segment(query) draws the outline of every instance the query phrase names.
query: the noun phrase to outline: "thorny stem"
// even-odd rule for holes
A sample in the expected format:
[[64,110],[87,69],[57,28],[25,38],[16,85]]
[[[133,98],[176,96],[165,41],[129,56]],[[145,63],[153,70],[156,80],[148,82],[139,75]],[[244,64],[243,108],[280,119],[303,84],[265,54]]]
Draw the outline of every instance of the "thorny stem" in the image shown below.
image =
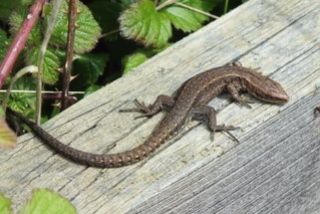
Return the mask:
[[28,14],[21,26],[13,41],[0,66],[0,87],[1,89],[3,85],[6,78],[9,74],[12,69],[15,62],[19,54],[22,50],[24,47],[29,34],[30,33],[38,18],[43,6],[45,2],[45,0],[36,0],[35,2],[30,9]]
[[[62,95],[61,93],[57,93],[55,94],[44,94],[42,95],[43,99],[50,100],[60,100],[62,99]],[[71,96],[70,94],[68,95],[70,96],[63,98],[68,100],[66,101],[71,105],[75,103],[76,103],[77,99],[78,100],[76,96]],[[55,106],[59,106],[59,104],[52,104]]]
[[62,97],[60,109],[62,111],[68,107],[68,100],[67,98],[69,94],[69,89],[71,77],[71,73],[73,58],[74,41],[76,26],[76,18],[78,13],[77,8],[77,4],[76,0],[70,0],[69,3],[68,17],[69,17],[68,29],[67,46],[66,62],[63,71],[63,78],[62,93]]
[[[10,94],[15,93],[26,93],[35,94],[36,92],[36,90],[10,90]],[[86,93],[83,91],[69,91],[69,95],[75,95],[80,94],[82,95]],[[61,91],[42,91],[42,94],[61,94]],[[5,93],[9,90],[5,89],[7,90],[0,90],[0,93]]]

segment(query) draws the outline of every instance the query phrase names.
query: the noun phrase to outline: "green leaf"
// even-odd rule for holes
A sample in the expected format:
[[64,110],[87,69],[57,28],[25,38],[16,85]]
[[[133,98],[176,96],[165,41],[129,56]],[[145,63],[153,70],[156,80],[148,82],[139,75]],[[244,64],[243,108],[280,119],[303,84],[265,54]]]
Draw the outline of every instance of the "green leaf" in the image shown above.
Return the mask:
[[[185,32],[189,32],[194,31],[202,27],[202,23],[207,20],[208,20],[208,17],[199,13],[183,7],[178,5],[173,4],[171,5],[166,7],[161,10],[160,12],[166,15],[170,20],[174,26],[176,28],[181,30]],[[214,1],[210,0],[196,0],[198,1],[190,0],[182,0],[178,2],[180,2],[193,8],[206,12],[210,11],[214,6]]]
[[7,21],[6,19],[8,18],[14,8],[14,6],[17,7],[21,6],[20,5],[20,0],[10,0],[4,1],[6,0],[1,0],[0,3],[0,19],[4,20],[2,21]]
[[[49,47],[48,47],[44,58],[43,69],[42,74],[43,72],[42,78],[43,82],[49,84],[53,84],[57,82],[59,74],[57,69],[62,66],[60,65],[61,61],[59,57],[58,56],[56,51]],[[26,51],[26,63],[30,65],[38,65],[38,61],[40,52],[39,47],[40,49],[40,46],[36,46]]]
[[21,214],[44,214],[42,213],[51,214],[60,213],[71,214],[75,214],[77,213],[75,209],[71,203],[64,198],[62,197],[58,194],[53,192],[46,189],[41,189],[33,191],[33,192],[31,200],[27,202],[27,203],[23,208],[21,212]]
[[[119,29],[118,17],[119,17],[121,10],[121,6],[119,3],[115,2],[110,2],[103,0],[96,0],[89,4],[88,6],[93,13],[94,18],[95,18],[101,27],[104,33],[108,33],[115,30]],[[118,35],[118,33],[114,33],[104,38],[108,40],[112,40],[117,39]]]
[[87,96],[93,93],[101,88],[101,86],[97,85],[91,85],[90,87],[86,89],[84,97],[85,96]]
[[[11,149],[15,147],[17,142],[17,137],[13,131],[11,130],[7,124],[4,119],[4,114],[1,120],[0,118],[0,149]],[[1,210],[1,194],[0,197],[0,213],[2,213]]]
[[[11,93],[10,98],[8,102],[8,106],[14,110],[25,114],[26,115],[32,112],[34,112],[34,104],[36,100],[35,94],[33,93]],[[19,78],[14,84],[12,89],[21,90],[34,90],[36,86],[35,78],[34,78],[30,76],[24,76],[23,78]]]
[[34,1],[32,0],[1,0],[0,3],[0,19],[1,19],[5,22],[7,22],[8,17],[9,17],[13,10],[14,10],[19,7],[23,5],[28,5],[32,3]]
[[125,57],[123,61],[124,69],[123,73],[128,73],[134,68],[138,66],[144,62],[148,59],[148,57],[146,53],[142,51],[139,51]]
[[0,45],[0,62],[2,61],[9,47],[9,44],[12,42],[7,38],[6,33],[6,32],[0,29],[0,42],[1,40]]
[[120,3],[123,9],[127,9],[130,5],[139,1],[140,0],[121,0]]
[[132,39],[145,45],[146,46],[157,46],[159,47],[165,45],[172,34],[170,22],[166,15],[162,13],[158,13],[155,8],[153,1],[149,0],[142,0],[137,3],[131,5],[131,7],[122,13],[119,19],[120,23],[120,32],[125,38]]
[[161,47],[157,48],[140,49],[133,53],[124,57],[122,61],[122,65],[124,68],[123,74],[129,73],[133,68],[137,67],[148,59],[160,52],[161,52],[172,44],[168,43],[166,45]]
[[[74,53],[82,53],[87,52],[94,48],[100,35],[101,35],[101,30],[98,24],[93,17],[91,11],[82,3],[78,0],[78,10],[81,11],[77,16],[76,23],[78,27],[75,32]],[[62,49],[65,49],[67,41],[68,23],[68,15],[67,13],[68,9],[68,5],[66,1],[63,1],[59,14],[57,18],[56,24],[53,30],[50,42],[51,45],[59,47]],[[47,21],[49,20],[49,16],[47,16]]]
[[[9,18],[9,23],[11,27],[10,29],[10,33],[13,35],[17,34],[17,33],[21,26],[22,22],[26,19],[28,12],[28,8],[26,7],[18,7],[20,8],[15,8],[15,9],[11,14]],[[27,44],[36,44],[36,45],[40,44],[41,38],[41,34],[40,30],[39,23],[37,22],[31,31],[29,35],[27,40]]]
[[82,90],[90,85],[95,83],[100,75],[102,75],[108,58],[107,55],[103,54],[78,54],[80,55],[76,55],[76,60],[74,61],[73,68],[73,75],[77,75],[77,77],[71,82],[71,86],[73,90]]
[[1,194],[0,195],[0,213],[3,214],[11,214],[12,212],[10,208],[11,204],[12,203],[10,199],[8,199]]

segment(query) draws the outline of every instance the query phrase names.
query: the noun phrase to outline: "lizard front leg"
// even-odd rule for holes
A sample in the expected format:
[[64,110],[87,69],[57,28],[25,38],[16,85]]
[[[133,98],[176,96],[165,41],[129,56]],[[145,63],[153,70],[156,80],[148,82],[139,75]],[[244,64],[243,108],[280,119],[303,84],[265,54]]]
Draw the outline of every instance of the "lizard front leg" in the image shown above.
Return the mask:
[[240,96],[238,87],[236,86],[238,85],[232,84],[228,84],[227,86],[227,90],[229,94],[230,94],[232,98],[242,106],[244,106],[248,108],[252,108],[251,107],[249,104],[249,103],[253,103],[253,102],[250,98],[242,96]]

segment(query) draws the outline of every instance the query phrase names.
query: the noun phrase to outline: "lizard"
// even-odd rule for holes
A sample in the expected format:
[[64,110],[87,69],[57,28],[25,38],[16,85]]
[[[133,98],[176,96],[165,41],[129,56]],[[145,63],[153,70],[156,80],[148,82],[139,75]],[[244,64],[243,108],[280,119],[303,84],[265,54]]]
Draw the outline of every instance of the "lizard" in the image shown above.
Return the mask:
[[240,95],[240,92],[245,91],[257,98],[265,102],[282,104],[289,101],[289,96],[279,83],[259,73],[254,69],[243,67],[239,64],[233,64],[214,68],[198,74],[185,81],[179,89],[175,98],[165,95],[159,95],[153,104],[148,107],[136,100],[135,103],[137,108],[129,109],[129,111],[135,110],[142,112],[144,116],[150,117],[156,114],[165,107],[171,107],[171,109],[149,136],[142,144],[130,150],[114,154],[97,154],[81,151],[66,145],[55,138],[32,121],[19,113],[7,108],[8,114],[17,117],[31,129],[34,134],[50,147],[62,155],[78,163],[94,167],[109,168],[121,167],[136,163],[149,155],[178,132],[187,121],[187,119],[195,116],[206,117],[208,129],[212,132],[233,130],[234,126],[217,125],[215,109],[205,105],[211,100],[218,95],[224,92],[228,92],[234,100],[238,102],[242,105],[248,106],[249,101]]

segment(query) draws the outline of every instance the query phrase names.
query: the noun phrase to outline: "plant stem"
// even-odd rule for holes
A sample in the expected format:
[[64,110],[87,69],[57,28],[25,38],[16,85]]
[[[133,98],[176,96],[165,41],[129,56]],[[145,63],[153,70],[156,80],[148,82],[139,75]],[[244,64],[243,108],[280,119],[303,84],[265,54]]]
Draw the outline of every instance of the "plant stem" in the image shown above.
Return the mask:
[[43,42],[42,40],[38,62],[38,72],[37,79],[36,108],[36,116],[35,120],[38,125],[40,124],[41,116],[42,96],[42,72],[43,64],[47,47],[48,44],[52,33],[53,28],[55,25],[58,14],[62,1],[63,0],[55,0],[57,1],[53,1],[53,7],[48,25],[45,32]]
[[6,111],[7,103],[7,101],[9,97],[13,90],[11,90],[13,86],[16,81],[17,80],[24,75],[30,73],[34,73],[38,72],[38,67],[31,65],[26,67],[25,67],[17,72],[13,77],[10,82],[9,86],[7,90],[4,90],[5,94],[5,95],[2,102],[2,107],[4,111]]
[[188,9],[195,12],[199,13],[212,18],[214,19],[218,19],[219,17],[203,11],[192,7],[177,1],[178,0],[167,0],[167,1],[157,6],[156,9],[158,11],[167,6],[173,4],[175,4]]
[[224,9],[223,13],[226,14],[228,12],[229,0],[225,0]]
[[6,78],[9,74],[12,69],[15,62],[20,52],[21,52],[25,45],[27,39],[30,33],[38,18],[44,4],[46,0],[36,0],[30,9],[28,14],[26,18],[23,22],[10,47],[0,66],[0,87],[1,89],[3,85]]
[[189,6],[185,4],[178,2],[175,3],[175,4],[180,6],[183,7],[187,8],[188,9],[199,13],[205,15],[214,19],[218,19],[219,17],[203,11]]
[[62,95],[62,97],[60,109],[62,111],[68,107],[68,101],[67,97],[69,94],[69,89],[71,77],[72,64],[73,60],[74,39],[75,35],[76,25],[76,18],[78,13],[77,10],[77,4],[76,0],[70,0],[69,3],[69,7],[68,14],[69,18],[68,29],[67,48],[66,61],[64,68],[63,76]]
[[177,2],[177,0],[167,0],[167,1],[157,6],[156,9],[158,11],[167,6],[173,4]]
[[[36,90],[10,90],[10,94],[17,93],[26,93],[35,94],[36,92]],[[72,95],[78,95],[76,94],[82,95],[86,93],[83,91],[69,91],[69,94]],[[42,94],[61,94],[61,91],[42,91]],[[5,90],[0,90],[0,93],[5,93],[9,90],[7,89]]]

